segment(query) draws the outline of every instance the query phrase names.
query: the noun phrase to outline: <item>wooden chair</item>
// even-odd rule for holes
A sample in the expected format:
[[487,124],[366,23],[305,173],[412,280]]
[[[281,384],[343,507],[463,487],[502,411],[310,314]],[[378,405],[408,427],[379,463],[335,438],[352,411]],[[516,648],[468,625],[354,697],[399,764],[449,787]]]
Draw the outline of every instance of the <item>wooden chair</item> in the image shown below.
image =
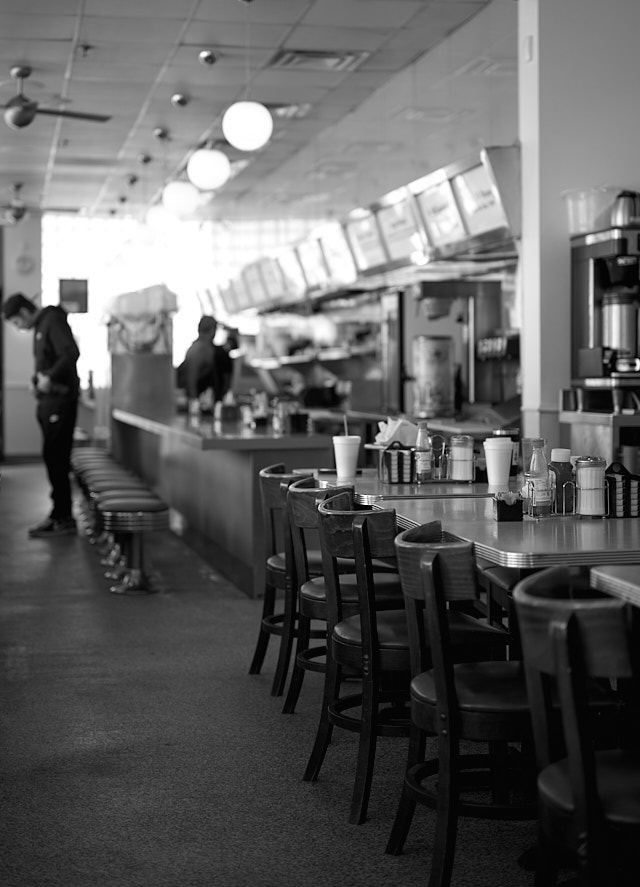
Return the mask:
[[[259,674],[262,668],[271,635],[280,636],[278,658],[270,693],[275,696],[282,695],[286,681],[296,628],[295,621],[295,595],[292,578],[293,558],[290,531],[286,509],[286,487],[306,475],[299,473],[287,473],[284,464],[276,463],[260,470],[259,477],[264,538],[265,582],[263,605],[259,633],[253,657],[250,665],[249,674]],[[316,570],[320,570],[321,556],[319,550],[312,560]],[[279,595],[281,599],[280,606],[276,611],[276,605]]]
[[[552,567],[520,582],[513,593],[520,629],[533,723],[538,770],[539,838],[535,884],[539,887],[557,884],[558,867],[566,865],[567,853],[577,869],[581,887],[609,887],[638,884],[637,843],[640,839],[640,642],[638,613],[634,608],[585,587],[584,576],[564,567]],[[553,699],[560,699],[561,725],[553,706]],[[615,693],[611,687],[611,681],[618,682]]]
[[[297,638],[294,662],[289,686],[282,713],[294,713],[306,670],[324,674],[326,667],[326,628],[311,628],[312,623],[327,623],[327,593],[325,576],[318,575],[312,559],[316,552],[312,545],[318,545],[318,504],[343,492],[348,493],[353,510],[358,510],[353,498],[354,490],[352,485],[337,486],[332,488],[320,487],[315,478],[304,478],[290,485],[287,492],[287,506],[293,546],[295,573],[295,582],[298,588]],[[355,560],[351,558],[338,558],[336,562],[341,578],[340,584],[344,614],[349,615],[357,612],[358,604],[357,582],[355,572]],[[396,572],[395,567],[381,561],[375,563],[376,572]],[[324,643],[310,644],[313,637],[323,639]]]
[[[314,477],[305,477],[290,485],[287,491],[287,510],[292,542],[294,566],[294,585],[297,592],[297,620],[296,647],[288,691],[283,708],[283,713],[294,714],[306,671],[324,673],[326,668],[326,633],[327,611],[326,581],[323,575],[317,575],[317,565],[310,560],[318,550],[312,546],[318,545],[318,505],[325,500],[342,492],[353,494],[353,485],[329,488],[320,486]],[[343,577],[343,586],[351,585],[351,592],[348,598],[355,608],[357,600],[357,591],[354,561],[343,559],[339,564],[340,573],[351,573],[351,578]],[[312,629],[312,623],[319,623],[324,627]]]
[[[436,824],[429,887],[445,887],[450,884],[459,816],[498,819],[532,819],[536,817],[531,769],[525,752],[531,736],[529,709],[522,663],[503,658],[509,635],[474,614],[480,595],[472,544],[449,538],[438,542],[429,541],[422,527],[400,533],[395,542],[407,613],[412,662],[411,701],[412,734],[403,791],[386,851],[396,855],[402,851],[417,802],[436,810]],[[486,744],[486,752],[462,755],[460,746],[463,740]],[[437,752],[432,759],[425,759],[427,736],[436,736]]]
[[[359,733],[360,741],[349,819],[352,824],[363,823],[366,817],[378,735],[407,737],[409,728],[407,708],[409,664],[406,624],[399,577],[395,571],[374,571],[372,559],[386,558],[388,568],[396,560],[392,542],[397,532],[395,511],[356,510],[350,493],[342,493],[318,504],[320,542],[323,559],[326,594],[328,650],[321,712],[314,745],[303,777],[305,781],[315,781],[318,777],[335,726]],[[354,525],[365,517],[375,526],[375,542],[365,554],[354,540]],[[353,585],[338,566],[341,557],[356,561],[357,605],[352,599]],[[362,685],[358,692],[341,693],[344,668],[352,676],[360,676]],[[359,615],[346,615],[355,609]]]

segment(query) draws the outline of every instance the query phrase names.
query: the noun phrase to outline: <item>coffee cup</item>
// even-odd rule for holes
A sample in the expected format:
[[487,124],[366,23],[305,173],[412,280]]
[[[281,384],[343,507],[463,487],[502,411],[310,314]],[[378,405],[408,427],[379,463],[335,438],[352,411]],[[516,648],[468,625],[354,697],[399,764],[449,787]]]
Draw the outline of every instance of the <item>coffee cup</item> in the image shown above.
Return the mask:
[[337,435],[333,437],[333,444],[337,477],[347,479],[354,478],[356,474],[361,441],[360,435]]
[[510,438],[493,437],[484,440],[484,448],[486,464],[487,480],[490,486],[506,490],[509,486],[509,477],[513,453],[513,443]]

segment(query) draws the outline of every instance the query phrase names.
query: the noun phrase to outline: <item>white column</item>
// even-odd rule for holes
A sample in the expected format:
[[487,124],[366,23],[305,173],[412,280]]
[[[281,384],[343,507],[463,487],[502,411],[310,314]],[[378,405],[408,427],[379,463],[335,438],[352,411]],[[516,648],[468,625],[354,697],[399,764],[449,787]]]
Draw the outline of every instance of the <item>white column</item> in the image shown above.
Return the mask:
[[558,411],[560,390],[570,385],[570,249],[566,209],[562,195],[564,190],[606,184],[640,190],[640,114],[637,109],[640,74],[638,39],[640,32],[640,2],[630,0],[519,0],[519,131],[522,153],[523,221],[522,250],[522,393],[523,435],[544,435],[552,445],[559,441]]

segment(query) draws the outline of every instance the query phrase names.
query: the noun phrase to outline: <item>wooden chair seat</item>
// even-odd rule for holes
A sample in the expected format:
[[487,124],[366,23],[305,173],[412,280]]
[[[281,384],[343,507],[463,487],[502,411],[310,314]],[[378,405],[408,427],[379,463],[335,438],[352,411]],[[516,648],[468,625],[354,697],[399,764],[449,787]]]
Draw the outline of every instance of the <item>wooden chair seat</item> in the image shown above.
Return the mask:
[[[312,618],[326,618],[327,589],[325,577],[314,577],[301,586],[299,595],[301,608]],[[401,587],[398,574],[388,573],[376,573],[376,604],[381,609],[403,608],[403,600]],[[357,579],[354,573],[348,574],[344,573],[341,579],[341,590],[343,605],[357,605],[358,599]]]
[[[599,799],[604,817],[615,826],[638,828],[640,822],[640,750],[628,749],[613,749],[595,752],[594,758]],[[538,790],[546,805],[551,805],[567,817],[575,817],[576,809],[568,760],[564,759],[549,765],[538,776]]]
[[[473,724],[475,716],[489,713],[498,716],[501,711],[509,716],[509,723],[514,725],[514,739],[521,738],[523,730],[529,728],[530,710],[521,662],[514,661],[490,661],[454,664],[453,668],[459,716],[464,724],[465,738],[473,740]],[[411,682],[411,699],[417,703],[414,718],[421,728],[434,733],[438,727],[436,713],[436,683],[432,671],[418,674]],[[480,738],[487,740],[486,727],[483,722],[479,729]],[[505,738],[504,728],[501,724],[496,732],[496,738]],[[521,714],[521,723],[513,716],[514,712]]]

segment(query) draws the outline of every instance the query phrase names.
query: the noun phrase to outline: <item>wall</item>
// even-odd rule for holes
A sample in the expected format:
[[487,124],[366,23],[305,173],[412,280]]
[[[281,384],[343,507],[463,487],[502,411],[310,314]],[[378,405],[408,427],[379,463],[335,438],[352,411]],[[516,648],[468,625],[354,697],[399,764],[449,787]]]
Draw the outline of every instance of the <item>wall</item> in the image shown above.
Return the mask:
[[[2,323],[4,388],[3,401],[4,457],[29,457],[39,454],[41,445],[40,434],[35,418],[34,400],[30,390],[30,380],[33,372],[32,335],[14,329],[10,324]],[[41,283],[41,222],[39,214],[29,213],[20,223],[12,227],[4,226],[0,231],[3,241],[2,285],[4,298],[16,292],[22,292],[29,298],[39,298]]]

